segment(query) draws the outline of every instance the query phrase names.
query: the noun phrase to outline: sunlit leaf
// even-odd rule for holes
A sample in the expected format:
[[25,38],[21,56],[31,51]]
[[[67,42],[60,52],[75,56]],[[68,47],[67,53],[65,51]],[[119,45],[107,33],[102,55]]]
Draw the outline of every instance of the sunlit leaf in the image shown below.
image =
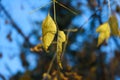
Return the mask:
[[53,40],[57,30],[56,29],[56,24],[55,23],[49,14],[48,15],[45,19],[42,24],[42,38],[43,46],[46,52],[47,50],[48,52],[48,47],[49,47]]
[[66,37],[64,32],[62,31],[58,31],[58,35],[57,46],[57,60],[60,67],[62,69],[61,59],[62,49],[62,43],[66,41]]
[[110,15],[109,21],[108,21],[110,26],[111,32],[112,35],[117,36],[119,35],[119,28],[118,30],[119,26],[118,28],[118,23],[117,19],[115,15],[111,16]]
[[110,36],[110,28],[108,22],[105,23],[99,26],[96,30],[96,32],[100,33],[98,38],[98,42],[97,46],[98,46],[103,43],[104,40],[108,40],[108,39]]

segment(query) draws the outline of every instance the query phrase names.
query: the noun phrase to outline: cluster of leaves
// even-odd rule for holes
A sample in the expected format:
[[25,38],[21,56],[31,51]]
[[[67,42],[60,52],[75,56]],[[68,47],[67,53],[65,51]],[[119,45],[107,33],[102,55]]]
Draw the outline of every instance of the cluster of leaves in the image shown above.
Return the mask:
[[42,44],[39,44],[30,50],[35,51],[39,51],[42,49],[38,47],[42,47],[43,45],[44,50],[48,53],[49,53],[48,48],[52,43],[54,39],[56,32],[57,34],[57,44],[56,42],[57,46],[57,52],[56,50],[57,54],[57,58],[58,64],[62,70],[61,58],[62,48],[63,41],[64,43],[66,40],[66,36],[64,32],[59,30],[57,31],[56,23],[54,21],[50,15],[49,13],[48,15],[45,19],[42,24]]
[[[59,30],[58,28],[57,30],[57,22],[53,20],[49,13],[48,13],[47,17],[45,19],[42,24],[42,44],[39,44],[33,48],[30,49],[33,51],[41,51],[41,49],[42,45],[44,49],[47,53],[49,52],[48,49],[51,44],[55,42],[56,41],[53,41],[56,34],[57,34],[57,40],[56,45],[57,43],[57,49],[56,51],[57,55],[57,59],[59,67],[62,69],[61,59],[62,47],[63,42],[67,41],[66,40],[66,36],[64,32]],[[116,36],[120,36],[120,31],[118,27],[118,24],[117,19],[115,15],[111,15],[113,16],[110,16],[109,20],[101,25],[96,29],[96,32],[100,33],[99,37],[98,38],[98,42],[97,46],[101,45],[103,42],[108,40],[110,36],[111,35]],[[55,0],[52,1],[57,3],[59,3]],[[66,8],[63,4],[62,6]],[[68,8],[67,8],[68,10],[70,9]],[[70,11],[72,12],[71,9]]]
[[120,36],[120,31],[118,26],[118,22],[116,16],[114,15],[112,16],[110,16],[109,20],[103,24],[99,26],[96,30],[96,32],[99,32],[100,34],[98,40],[98,45],[97,43],[98,46],[103,43],[104,40],[108,40],[110,36],[110,35],[115,36]]
[[[60,30],[58,27],[56,19],[56,13],[54,13],[55,17],[54,15],[54,21],[52,18],[49,13],[48,13],[47,17],[45,19],[42,23],[42,37],[41,41],[42,39],[42,44],[39,44],[33,48],[31,48],[31,51],[37,51],[35,52],[39,51],[38,52],[42,50],[41,48],[43,47],[46,52],[49,53],[49,49],[48,51],[49,46],[53,43],[56,43],[57,47],[56,54],[57,52],[57,62],[60,68],[62,69],[61,59],[62,53],[63,48],[62,50],[62,45],[66,40],[66,36],[64,32],[65,31]],[[54,5],[56,3],[69,11],[74,14],[76,14],[76,13],[62,4],[56,0],[53,0]],[[55,37],[56,33],[57,35],[57,40],[55,41],[53,41]],[[73,31],[73,32],[78,30],[75,30],[77,29],[73,30],[67,30],[68,32]],[[55,9],[54,12],[56,11]],[[55,5],[54,6],[55,8]]]

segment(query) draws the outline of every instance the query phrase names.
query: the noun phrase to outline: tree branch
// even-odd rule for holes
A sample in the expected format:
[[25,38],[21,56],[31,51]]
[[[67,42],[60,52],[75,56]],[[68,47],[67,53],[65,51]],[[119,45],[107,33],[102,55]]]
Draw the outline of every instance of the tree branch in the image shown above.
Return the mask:
[[12,27],[14,27],[17,31],[17,32],[21,34],[21,35],[25,40],[25,42],[29,45],[31,45],[30,41],[29,43],[29,38],[25,36],[21,30],[18,26],[14,21],[10,15],[1,3],[0,2],[0,7],[1,9],[9,19],[11,21]]
[[4,76],[1,74],[0,75],[0,79],[5,80],[6,80]]

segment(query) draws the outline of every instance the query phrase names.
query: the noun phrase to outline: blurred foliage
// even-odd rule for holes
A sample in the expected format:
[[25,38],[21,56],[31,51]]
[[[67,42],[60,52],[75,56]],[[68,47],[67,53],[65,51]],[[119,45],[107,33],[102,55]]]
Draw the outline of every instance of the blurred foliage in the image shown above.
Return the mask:
[[[35,30],[32,32],[31,31],[31,35],[24,39],[26,40],[25,41],[23,45],[22,45],[20,57],[22,62],[23,67],[26,69],[24,73],[20,72],[19,72],[11,77],[10,80],[55,80],[114,80],[115,75],[120,76],[120,51],[118,50],[117,50],[114,52],[115,56],[110,61],[110,63],[106,64],[105,61],[106,57],[106,53],[101,52],[100,47],[101,49],[101,46],[97,47],[97,39],[94,35],[95,25],[96,24],[95,21],[98,21],[100,24],[103,23],[101,15],[102,9],[102,5],[108,5],[107,2],[107,0],[103,0],[101,3],[102,0],[87,0],[87,4],[84,4],[80,1],[77,2],[77,7],[73,7],[71,4],[71,1],[73,0],[57,0],[61,3],[70,8],[74,11],[78,13],[79,16],[80,15],[84,14],[84,11],[81,10],[81,6],[84,5],[88,7],[91,11],[91,12],[95,12],[91,17],[89,20],[90,20],[90,31],[86,36],[86,32],[84,28],[84,24],[83,26],[77,26],[72,24],[72,21],[77,15],[75,15],[64,8],[56,4],[56,8],[57,22],[60,30],[69,29],[71,25],[74,28],[78,28],[78,31],[73,33],[70,33],[68,37],[68,43],[66,48],[65,53],[62,60],[63,68],[64,69],[58,69],[57,61],[55,60],[49,74],[47,74],[47,71],[50,65],[50,63],[54,55],[56,49],[56,45],[54,44],[53,44],[49,47],[50,53],[46,53],[40,46],[41,50],[38,52],[33,52],[29,53],[32,54],[37,55],[38,59],[37,60],[37,65],[33,70],[29,70],[29,65],[30,65],[26,59],[27,53],[31,47],[35,46],[29,42],[29,37],[32,35],[35,35],[36,39],[39,39],[40,38],[39,31]],[[80,47],[80,48],[76,50],[71,50],[70,46],[75,42],[78,35],[81,35],[88,38],[86,40],[85,38],[82,44],[75,44]],[[120,13],[120,6],[118,5],[117,5],[115,11],[116,9],[115,13]],[[8,41],[12,41],[11,34],[10,32],[7,36]],[[107,46],[108,45],[106,41],[103,42],[102,45]],[[52,5],[50,9],[51,13],[52,15],[53,13],[53,9]],[[15,25],[13,21],[9,24],[14,24],[12,25],[15,26],[16,29],[16,23]],[[41,24],[41,22],[36,22],[36,24],[40,26]],[[4,22],[7,24],[10,22],[7,20]],[[24,36],[19,29],[18,32]],[[71,66],[70,63],[72,62],[75,64]],[[0,58],[3,57],[1,53],[0,54]],[[70,56],[71,58],[69,59],[66,57]],[[97,13],[96,10],[96,9],[98,9]],[[22,9],[24,9],[23,6]],[[120,46],[118,45],[117,45],[118,47]]]

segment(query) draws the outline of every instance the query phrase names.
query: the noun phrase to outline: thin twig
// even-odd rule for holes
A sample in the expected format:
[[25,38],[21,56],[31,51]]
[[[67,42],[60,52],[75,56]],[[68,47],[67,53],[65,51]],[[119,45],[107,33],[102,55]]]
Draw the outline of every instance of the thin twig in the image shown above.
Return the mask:
[[69,8],[60,3],[61,2],[56,1],[54,1],[62,7],[66,9],[72,13],[76,15],[79,14],[75,12]]
[[76,29],[72,29],[68,28],[70,29],[65,29],[62,31],[69,32],[67,31],[74,32],[78,31],[77,27]]
[[53,7],[54,17],[54,21],[57,22],[56,19],[56,9],[55,0],[53,0]]
[[[49,74],[51,69],[54,61],[56,58],[56,53],[55,53],[50,63],[49,67],[47,71],[48,76]],[[41,79],[44,80],[45,80],[45,78]]]
[[81,31],[83,26],[91,19],[97,14],[95,13],[101,9],[100,7],[99,9],[94,12],[82,25],[78,28],[78,31]]
[[[67,37],[66,35],[67,39],[64,45],[63,50],[62,56],[61,56],[63,60],[63,57],[67,46],[69,35],[71,31],[70,31],[72,27],[72,25],[70,25],[70,27],[67,32]],[[83,26],[92,18],[95,16],[96,12],[100,10],[100,8],[94,12],[82,25],[77,29],[77,31],[81,31]],[[69,31],[69,29],[70,29],[70,30]]]
[[[56,11],[55,0],[51,1],[53,2],[53,7],[54,19],[55,23],[57,27],[57,34],[58,34],[59,29],[57,25],[56,16]],[[49,67],[47,71],[47,74],[49,74],[53,64],[54,60],[56,59],[57,51],[56,51],[50,63]],[[57,40],[58,40],[58,36],[57,36]],[[58,67],[58,71],[59,73],[59,69]],[[42,79],[45,80],[45,78]]]
[[65,43],[64,44],[63,50],[62,54],[61,59],[63,59],[63,55],[64,56],[67,45],[70,32],[70,30],[69,29],[73,28],[72,27],[72,25],[70,25],[70,26],[67,33],[66,35],[66,39],[67,38]]
[[109,10],[108,8],[109,12],[109,18],[111,15],[111,9],[110,4],[110,0],[108,0],[108,6]]
[[56,58],[56,55],[58,54],[55,53],[50,63],[50,65],[48,69],[47,74],[49,74],[52,67],[53,63]]
[[41,7],[39,7],[35,9],[28,13],[32,14],[37,11],[41,9],[42,8],[43,8],[52,3],[52,1],[50,1],[50,2],[46,4]]
[[[53,4],[54,14],[54,20],[56,24],[57,28],[57,43],[58,41],[58,36],[59,38],[58,34],[59,36],[58,32],[59,30],[56,19],[56,5],[55,4],[56,0],[53,0]],[[60,76],[59,72],[60,74],[60,69],[58,65],[57,64],[58,69],[57,67],[58,75],[58,77],[57,75],[58,80],[60,80]],[[56,54],[54,55],[57,55],[58,54],[56,49]],[[58,43],[57,46],[58,48]],[[58,63],[58,60],[57,61]]]
[[4,76],[1,74],[0,75],[0,79],[5,80],[6,80]]

